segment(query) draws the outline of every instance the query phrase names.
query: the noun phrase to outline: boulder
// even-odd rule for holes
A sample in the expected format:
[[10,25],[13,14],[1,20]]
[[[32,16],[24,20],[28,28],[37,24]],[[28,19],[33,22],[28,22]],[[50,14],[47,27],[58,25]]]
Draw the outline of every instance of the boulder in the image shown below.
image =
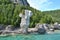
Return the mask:
[[43,24],[43,27],[44,25],[45,30],[49,30],[49,24]]
[[51,23],[49,26],[49,31],[54,31],[54,27]]
[[2,34],[2,31],[0,31],[0,34]]
[[36,28],[38,29],[38,33],[41,34],[45,34],[46,31],[43,24],[37,24],[35,28]]
[[7,26],[6,26],[5,30],[11,30],[9,31],[13,30],[13,25],[9,25]]
[[45,34],[46,31],[44,31],[46,30],[42,28],[38,28],[38,33],[41,34]]
[[56,22],[55,24],[54,22],[54,29],[58,29],[56,30],[60,29],[60,25]]
[[4,30],[5,29],[5,25],[1,24],[0,25],[0,30]]

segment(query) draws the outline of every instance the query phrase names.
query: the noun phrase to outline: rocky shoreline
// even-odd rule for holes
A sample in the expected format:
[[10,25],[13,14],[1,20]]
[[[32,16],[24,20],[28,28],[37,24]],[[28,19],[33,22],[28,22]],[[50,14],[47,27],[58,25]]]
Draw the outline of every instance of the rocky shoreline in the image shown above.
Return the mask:
[[[27,33],[22,33],[21,29],[22,30],[21,28],[14,29],[12,26],[13,25],[8,25],[8,26],[0,24],[0,35],[4,35],[3,36],[11,34],[11,35],[20,34],[30,34],[31,33],[42,34],[49,33],[47,34],[54,33],[56,31],[54,30],[59,30],[60,32],[60,24],[56,23],[52,25],[50,24],[37,24],[35,28],[28,28],[27,32],[28,31]],[[4,27],[5,26],[7,27]]]

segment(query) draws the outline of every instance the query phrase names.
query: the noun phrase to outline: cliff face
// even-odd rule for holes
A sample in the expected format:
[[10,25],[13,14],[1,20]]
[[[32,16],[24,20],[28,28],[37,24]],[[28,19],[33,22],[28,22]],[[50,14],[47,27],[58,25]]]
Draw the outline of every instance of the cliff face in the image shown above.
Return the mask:
[[29,6],[28,2],[26,1],[28,0],[11,0],[13,3],[22,5]]

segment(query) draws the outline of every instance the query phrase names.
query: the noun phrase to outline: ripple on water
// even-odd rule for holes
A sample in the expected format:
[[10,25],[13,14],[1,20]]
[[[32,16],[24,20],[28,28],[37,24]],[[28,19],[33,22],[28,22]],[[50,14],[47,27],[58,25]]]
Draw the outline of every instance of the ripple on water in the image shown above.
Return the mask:
[[21,35],[11,36],[1,37],[0,35],[0,40],[60,40],[60,34],[48,34],[44,35]]

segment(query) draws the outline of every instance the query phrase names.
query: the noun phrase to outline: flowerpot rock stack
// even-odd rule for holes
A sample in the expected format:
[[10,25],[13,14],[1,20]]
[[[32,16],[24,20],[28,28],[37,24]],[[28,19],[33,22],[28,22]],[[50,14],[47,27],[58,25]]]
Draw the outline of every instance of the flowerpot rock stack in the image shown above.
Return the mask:
[[32,17],[32,12],[29,10],[25,10],[25,14],[24,16],[21,12],[19,16],[20,18],[21,16],[21,21],[20,26],[21,30],[20,28],[21,33],[25,33],[23,34],[28,33],[28,31],[30,20],[31,15]]

